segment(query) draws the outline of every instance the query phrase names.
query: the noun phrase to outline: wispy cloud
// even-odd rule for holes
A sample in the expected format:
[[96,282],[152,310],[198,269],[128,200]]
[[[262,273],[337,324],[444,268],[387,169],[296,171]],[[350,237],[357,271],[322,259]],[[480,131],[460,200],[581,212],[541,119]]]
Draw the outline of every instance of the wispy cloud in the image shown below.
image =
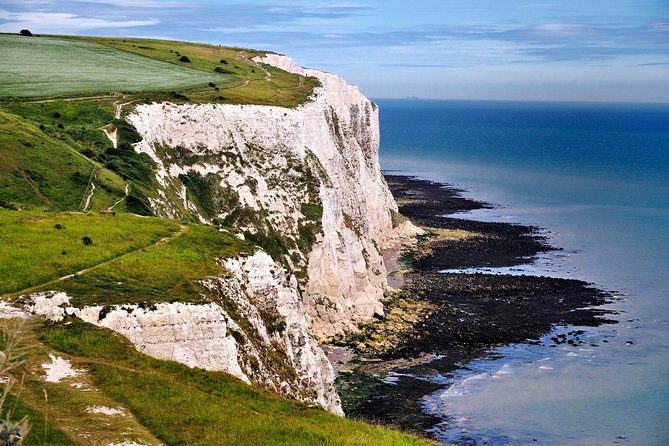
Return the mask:
[[74,32],[84,30],[96,29],[127,28],[156,25],[160,23],[158,19],[131,20],[120,18],[114,18],[106,19],[102,18],[81,16],[76,14],[66,13],[42,12],[11,12],[4,10],[0,10],[0,31],[5,32],[16,32],[20,29],[27,28],[38,30],[42,33],[49,33]]
[[462,71],[476,72],[496,83],[495,73],[524,73],[530,79],[539,71],[554,74],[557,68],[569,66],[580,74],[587,70],[603,75],[629,69],[661,76],[669,56],[669,11],[664,0],[646,0],[639,2],[610,1],[604,11],[598,2],[580,2],[576,0],[507,0],[503,2],[484,0],[453,1],[415,0],[409,3],[368,0],[357,2],[346,0],[293,0],[287,1],[255,0],[98,0],[0,0],[0,31],[15,32],[23,28],[39,33],[147,36],[218,43],[272,50],[293,55],[302,63],[318,67],[326,66],[350,76],[367,71],[389,73],[382,81],[366,73],[371,83],[388,82],[393,72],[397,77],[422,70],[422,79],[429,79],[429,73],[440,73],[431,83]]
[[378,66],[387,67],[410,68],[462,68],[462,65],[445,64],[433,63],[382,63]]

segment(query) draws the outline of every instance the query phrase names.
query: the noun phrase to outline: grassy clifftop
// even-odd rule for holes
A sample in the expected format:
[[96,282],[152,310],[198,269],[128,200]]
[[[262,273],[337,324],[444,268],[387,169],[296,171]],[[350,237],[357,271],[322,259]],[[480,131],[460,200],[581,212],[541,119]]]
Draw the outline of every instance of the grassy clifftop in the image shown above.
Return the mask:
[[[69,37],[25,37],[0,35],[0,192],[0,301],[13,302],[18,295],[47,290],[66,291],[75,306],[170,302],[199,302],[205,299],[197,281],[224,272],[218,260],[254,251],[257,247],[234,236],[235,228],[224,229],[198,224],[187,208],[179,209],[181,221],[152,218],[151,200],[161,193],[183,208],[183,200],[175,193],[182,185],[162,185],[156,178],[154,160],[132,149],[140,136],[122,117],[133,104],[154,101],[260,104],[294,107],[306,101],[319,82],[252,61],[261,52],[220,46],[158,40]],[[13,407],[13,419],[28,415],[32,429],[25,445],[119,445],[123,444],[208,445],[422,445],[430,442],[381,427],[336,417],[319,408],[287,400],[245,384],[224,373],[207,372],[143,355],[121,336],[71,318],[64,323],[24,327],[24,341],[35,347],[26,367],[15,371],[16,384],[4,408]],[[55,382],[45,382],[45,369],[69,360],[77,374]],[[315,205],[303,208],[306,217],[318,220],[323,209]],[[97,410],[101,407],[120,410],[110,416]]]
[[12,35],[0,35],[0,97],[29,98],[70,97],[89,95],[125,94],[129,101],[166,100],[186,102],[207,102],[275,105],[289,107],[296,106],[306,101],[319,81],[294,74],[251,60],[265,53],[253,50],[204,44],[148,39],[126,39],[62,36],[40,36],[28,37]]
[[[418,446],[433,444],[425,440],[382,427],[340,418],[310,405],[285,400],[270,392],[263,391],[247,385],[228,374],[192,369],[174,362],[154,359],[140,353],[123,337],[108,330],[94,327],[72,319],[66,324],[52,324],[37,329],[33,335],[40,344],[31,359],[16,411],[16,415],[29,414],[33,428],[26,445],[49,445],[53,446],[121,444],[125,441],[146,445],[239,446],[277,445],[292,446],[340,445],[351,446],[379,445]],[[43,382],[40,375],[44,373],[42,364],[51,364],[54,358],[69,361],[76,375],[62,378],[59,382]],[[92,411],[96,407],[114,409],[119,412],[110,416]]]

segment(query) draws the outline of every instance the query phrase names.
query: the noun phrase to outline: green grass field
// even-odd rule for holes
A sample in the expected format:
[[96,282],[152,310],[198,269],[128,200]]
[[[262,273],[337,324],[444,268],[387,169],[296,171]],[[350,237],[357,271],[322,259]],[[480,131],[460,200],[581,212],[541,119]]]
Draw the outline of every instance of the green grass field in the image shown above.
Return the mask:
[[[82,208],[88,191],[90,182],[95,179],[97,186],[97,194],[93,209],[101,209],[111,205],[124,196],[124,182],[120,177],[73,149],[66,142],[50,133],[37,127],[40,123],[0,111],[0,207],[20,207],[24,206],[54,210],[77,210]],[[56,129],[56,125],[48,125]]]
[[229,233],[219,231],[214,227],[199,225],[189,225],[177,236],[167,242],[132,252],[80,275],[41,287],[44,291],[52,289],[67,292],[73,304],[79,306],[96,304],[108,305],[132,303],[187,302],[203,302],[202,290],[197,281],[211,276],[224,274],[224,269],[215,260],[252,252],[255,247]]
[[[206,73],[213,73],[215,69],[223,70],[228,73],[226,80],[214,81],[216,87],[197,88],[184,91],[190,102],[199,102],[274,105],[289,107],[294,107],[306,101],[319,83],[315,78],[305,77],[289,73],[274,67],[257,63],[252,60],[255,56],[263,56],[263,52],[254,50],[232,47],[186,42],[146,39],[125,38],[71,37],[75,39],[104,45],[185,67],[193,68]],[[175,100],[168,96],[152,93],[152,100]],[[191,62],[187,63],[178,61],[181,56],[187,56]]]
[[[0,34],[0,57],[3,62],[0,66],[0,97],[31,98],[67,97],[89,95],[111,95],[118,92],[126,93],[126,100],[139,102],[172,100],[177,102],[258,104],[294,107],[306,101],[319,83],[315,78],[309,78],[289,73],[271,66],[253,62],[253,58],[265,54],[260,51],[215,45],[150,39],[85,37],[79,36],[43,36],[25,37],[16,35]],[[179,61],[182,56],[187,56],[190,62]],[[176,89],[181,96],[170,94]]]
[[[46,389],[51,403],[50,424],[58,430],[49,433],[55,439],[52,445],[89,444],[72,434],[84,428],[95,438],[108,440],[110,427],[117,433],[131,429],[137,439],[147,441],[150,435],[167,445],[216,446],[301,446],[331,445],[354,446],[382,445],[417,446],[434,444],[425,440],[382,427],[336,417],[319,408],[283,399],[275,394],[254,388],[227,374],[193,369],[174,362],[154,359],[140,353],[123,337],[108,330],[98,328],[72,319],[69,324],[54,324],[37,330],[38,339],[44,346],[32,361],[36,363],[44,362],[46,348],[70,359],[76,368],[85,369],[89,375],[75,379],[99,390],[95,392],[81,392],[65,382],[40,384],[28,381],[23,392],[22,404],[32,413],[39,425],[45,424],[39,415],[43,413],[44,397],[40,387]],[[129,409],[140,425],[117,417],[106,417],[107,423],[83,423],[86,419],[85,406],[100,404]],[[35,429],[26,445],[41,444],[41,432]]]
[[[152,245],[162,238],[176,233],[180,229],[177,222],[152,218],[148,219],[127,214],[111,215],[41,212],[19,212],[0,209],[0,258],[0,293],[11,293],[41,284],[109,260],[138,249]],[[82,241],[82,237],[89,237],[93,243],[87,246]]]
[[153,90],[180,89],[222,81],[226,76],[213,72],[207,73],[187,67],[175,65],[89,42],[45,37],[27,37],[0,34],[0,96],[29,97],[38,97],[95,93],[108,93],[118,91],[131,92]]

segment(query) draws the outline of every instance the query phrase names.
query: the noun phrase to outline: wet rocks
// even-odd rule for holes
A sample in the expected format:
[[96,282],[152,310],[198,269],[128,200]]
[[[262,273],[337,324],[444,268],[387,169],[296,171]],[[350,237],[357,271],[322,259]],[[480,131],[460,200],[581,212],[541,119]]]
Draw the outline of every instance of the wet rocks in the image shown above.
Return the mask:
[[[440,271],[459,268],[506,267],[529,263],[539,253],[554,249],[536,227],[472,221],[448,217],[452,212],[479,209],[491,206],[461,197],[460,191],[437,183],[404,176],[386,175],[386,179],[402,214],[429,231],[411,250],[405,252],[405,259],[413,268],[404,274],[405,284],[403,290],[413,296],[414,302],[425,302],[432,309],[427,315],[414,321],[405,331],[395,335],[382,353],[367,349],[366,354],[377,353],[384,361],[372,368],[361,365],[358,370],[358,376],[366,374],[366,380],[355,376],[340,378],[339,386],[346,414],[398,425],[404,429],[422,433],[442,421],[423,413],[420,403],[422,397],[444,386],[429,379],[436,375],[447,376],[455,370],[466,367],[469,360],[490,354],[490,348],[513,343],[541,343],[540,339],[557,325],[593,326],[615,322],[607,318],[607,312],[597,307],[610,301],[616,297],[577,280],[521,275],[470,274]],[[583,330],[572,330],[552,338],[553,346],[564,345],[577,347],[585,342],[581,338]],[[369,373],[383,377],[390,369],[395,371],[392,381],[370,378]],[[346,393],[352,389],[364,389],[365,394],[353,399]],[[444,237],[447,232],[461,234],[457,237]],[[358,339],[363,345],[370,344],[366,339]],[[366,382],[365,386],[357,385],[358,381]],[[417,359],[430,357],[426,362]]]

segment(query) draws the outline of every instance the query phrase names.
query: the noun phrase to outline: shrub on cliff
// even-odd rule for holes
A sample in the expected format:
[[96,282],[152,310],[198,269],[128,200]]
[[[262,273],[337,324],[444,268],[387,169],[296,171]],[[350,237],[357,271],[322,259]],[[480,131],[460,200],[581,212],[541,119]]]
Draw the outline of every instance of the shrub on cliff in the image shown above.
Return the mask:
[[181,56],[179,60],[182,62],[190,63],[192,61],[186,56]]

